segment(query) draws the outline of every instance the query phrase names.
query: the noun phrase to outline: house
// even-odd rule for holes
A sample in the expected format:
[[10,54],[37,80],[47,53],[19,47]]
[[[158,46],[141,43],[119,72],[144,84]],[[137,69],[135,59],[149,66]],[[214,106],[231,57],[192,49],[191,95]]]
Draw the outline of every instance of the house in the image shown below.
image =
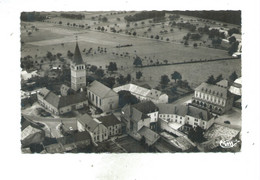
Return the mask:
[[84,131],[82,132],[78,132],[72,135],[70,135],[58,138],[51,141],[46,142],[45,140],[43,143],[43,145],[46,153],[55,153],[72,152],[76,150],[85,149],[91,146],[91,137],[89,133],[90,132]]
[[97,120],[92,118],[92,117],[87,114],[83,114],[85,115],[80,116],[77,120],[78,131],[82,132],[84,131],[88,131],[93,139],[93,142],[103,142],[103,141],[108,139],[108,134],[109,136],[108,129],[102,123]]
[[149,127],[143,126],[138,132],[139,135],[140,133],[140,136],[145,138],[145,143],[149,146],[153,145],[160,137],[160,135],[148,128]]
[[126,125],[126,132],[130,132],[136,134],[143,126],[150,127],[150,117],[147,115],[141,112],[135,108],[131,105],[127,105],[123,107],[121,113],[121,121],[125,123]]
[[108,130],[108,136],[120,135],[122,132],[122,125],[121,121],[119,121],[115,115],[111,114],[112,115],[104,116],[97,118],[97,120],[101,122]]
[[232,94],[239,96],[242,96],[242,77],[239,78],[238,77],[230,87],[229,90]]
[[208,110],[204,108],[204,109],[194,106],[190,104],[188,105],[184,105],[174,106],[170,104],[156,104],[159,109],[159,118],[166,122],[168,124],[169,128],[171,128],[175,130],[189,130],[189,126],[194,128],[198,126],[199,126],[204,129],[208,129],[214,122],[214,119],[212,115]]
[[100,109],[105,112],[113,110],[118,108],[119,99],[119,95],[114,91],[108,87],[101,83],[95,80],[87,87],[87,95],[90,103],[94,105],[96,107]]
[[233,95],[228,91],[229,87],[222,87],[224,86],[218,84],[214,85],[203,82],[202,84],[198,86],[195,90],[194,95],[192,98],[192,104],[196,106],[205,108],[214,113],[219,114],[223,114],[232,108],[233,100]]
[[156,130],[157,128],[158,116],[159,110],[157,106],[151,101],[144,101],[146,102],[141,102],[137,104],[132,105],[132,107],[136,109],[140,112],[148,116],[149,118],[150,116],[150,126],[149,128],[153,129],[151,130]]
[[33,71],[29,73],[25,70],[23,71],[21,71],[21,79],[25,81],[26,81],[34,77],[39,76],[39,73],[38,75],[37,70]]
[[71,87],[66,86],[68,85],[62,84],[60,90],[62,96],[67,96],[69,94],[70,88]]
[[37,94],[38,101],[40,105],[41,105],[48,110],[56,115],[63,114],[71,111],[75,109],[80,109],[84,107],[84,105],[88,105],[87,97],[85,92],[81,92],[74,94],[66,96],[59,96],[52,92],[46,88],[42,88]]
[[114,88],[113,90],[118,93],[120,91],[129,91],[132,95],[136,96],[139,100],[144,101],[151,101],[154,103],[168,103],[168,95],[161,92],[161,91],[154,89],[150,89],[133,84],[129,83],[131,84],[128,84]]

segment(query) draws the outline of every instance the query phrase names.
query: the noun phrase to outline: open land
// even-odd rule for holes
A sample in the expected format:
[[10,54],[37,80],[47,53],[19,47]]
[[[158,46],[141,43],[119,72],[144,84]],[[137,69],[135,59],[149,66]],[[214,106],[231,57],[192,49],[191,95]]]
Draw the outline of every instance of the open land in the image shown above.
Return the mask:
[[[221,73],[225,79],[235,70],[239,77],[241,74],[241,60],[239,59],[203,63],[160,66],[155,66],[143,68],[136,68],[133,64],[133,58],[137,55],[143,59],[143,65],[149,65],[158,61],[162,65],[166,59],[168,64],[192,60],[206,60],[221,58],[230,58],[226,50],[211,48],[203,44],[195,48],[190,44],[187,48],[181,43],[182,39],[189,31],[185,29],[172,28],[168,25],[169,21],[164,22],[163,29],[161,23],[149,23],[149,20],[137,21],[138,26],[131,22],[130,27],[126,27],[126,22],[123,20],[125,15],[134,14],[130,12],[110,15],[110,12],[94,12],[92,13],[85,13],[85,20],[77,20],[53,16],[46,22],[22,22],[21,27],[21,39],[24,43],[22,47],[21,57],[24,57],[28,55],[40,57],[45,56],[48,51],[54,54],[61,53],[64,58],[69,49],[72,53],[75,46],[75,37],[76,35],[82,52],[84,49],[88,50],[92,47],[92,51],[87,55],[82,53],[84,60],[87,64],[94,65],[103,69],[111,62],[116,62],[118,67],[118,74],[127,75],[129,72],[134,78],[137,71],[142,71],[143,76],[139,82],[148,84],[152,87],[157,86],[160,80],[161,75],[165,74],[169,76],[175,71],[180,72],[183,80],[187,80],[191,87],[195,87],[205,80],[211,75],[217,76]],[[192,21],[199,27],[203,27],[205,23],[196,20],[197,18],[186,16],[181,16],[182,21]],[[92,16],[106,15],[109,22],[100,22],[91,19]],[[33,32],[29,37],[25,30],[32,26],[36,26],[39,30]],[[89,29],[74,26],[68,26],[67,23],[79,25],[79,24],[88,25],[92,28]],[[97,51],[98,47],[107,48],[107,53],[101,53]],[[126,30],[137,32],[136,36],[125,34]],[[122,31],[114,33],[109,31],[110,26]],[[155,37],[158,33],[163,40],[159,39],[149,38],[152,33]],[[108,30],[103,32],[97,30],[98,26],[103,26]],[[116,48],[117,45],[131,44],[133,46]],[[219,23],[211,24],[211,27],[218,27]],[[161,29],[166,30],[168,33],[160,34]],[[147,32],[148,27],[152,28],[151,32]],[[62,20],[62,25],[57,23]],[[48,67],[48,63],[42,62]],[[203,36],[201,41],[206,40]],[[164,40],[168,37],[169,41]],[[120,21],[116,20],[120,17]],[[173,29],[172,33],[169,29]]]

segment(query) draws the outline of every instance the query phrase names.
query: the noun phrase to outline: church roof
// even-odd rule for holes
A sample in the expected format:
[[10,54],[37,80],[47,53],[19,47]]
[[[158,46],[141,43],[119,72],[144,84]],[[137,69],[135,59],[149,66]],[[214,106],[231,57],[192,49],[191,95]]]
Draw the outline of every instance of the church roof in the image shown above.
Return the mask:
[[94,80],[96,81],[94,81],[88,86],[88,90],[92,92],[96,95],[100,97],[101,98],[105,98],[114,96],[118,96],[118,94],[113,90],[103,84],[98,81]]
[[81,54],[78,44],[77,42],[76,45],[73,58],[73,63],[77,64],[76,65],[80,64],[84,64]]

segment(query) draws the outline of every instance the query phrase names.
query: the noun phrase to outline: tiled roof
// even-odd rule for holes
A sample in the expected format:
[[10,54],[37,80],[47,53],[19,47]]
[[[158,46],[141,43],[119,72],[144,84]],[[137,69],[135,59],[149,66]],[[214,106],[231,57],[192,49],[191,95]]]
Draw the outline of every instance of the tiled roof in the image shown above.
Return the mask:
[[139,120],[144,119],[150,117],[145,114],[134,108],[130,105],[127,105],[123,107],[122,111],[124,112],[123,116],[129,120],[132,120],[136,122],[141,121]]
[[227,88],[229,85],[229,84],[228,80],[222,80],[218,82],[215,84],[221,87]]
[[145,137],[145,142],[149,145],[151,145],[155,143],[160,137],[158,134],[147,127],[145,126],[144,126],[138,131],[138,135],[139,133],[140,135]]
[[73,58],[73,63],[77,64],[76,65],[80,64],[84,64],[81,54],[79,48],[78,43],[76,43],[76,45]]
[[157,106],[151,101],[145,101],[147,102],[143,102],[136,104],[132,105],[132,107],[133,107],[141,112],[145,114],[147,114],[158,111],[159,110]]
[[79,103],[87,100],[86,93],[84,92],[80,92],[78,93],[66,96],[61,96],[60,98],[59,107],[64,107],[70,105]]
[[87,114],[85,114],[81,116],[78,118],[78,120],[84,127],[85,125],[87,129],[92,132],[95,130],[99,123],[92,118],[92,117]]
[[49,90],[46,88],[42,88],[39,92],[40,95],[44,97],[43,98],[47,96],[50,91],[51,90]]
[[171,104],[167,104],[161,103],[160,104],[156,104],[156,105],[159,109],[159,114],[174,114],[175,112],[175,106]]
[[211,119],[212,117],[212,116],[209,112],[209,111],[205,109],[201,109],[194,106],[190,106],[192,105],[188,106],[188,108],[187,115],[200,119],[207,121]]
[[121,124],[121,120],[120,122],[115,115],[112,114],[110,115],[97,118],[103,125],[107,127],[112,126],[119,124]]
[[222,87],[218,87],[220,86],[210,84],[203,82],[202,84],[198,86],[195,90],[201,92],[208,94],[209,94],[223,98],[227,98],[227,89]]
[[101,98],[109,97],[114,96],[118,96],[118,94],[114,91],[108,87],[101,83],[95,80],[96,81],[94,81],[88,86],[88,90],[92,92]]
[[91,139],[91,137],[89,133],[90,132],[84,131],[82,132],[78,132],[74,134],[74,138],[75,142],[77,142]]
[[52,92],[50,92],[45,96],[45,100],[52,105],[57,108],[59,108],[75,104],[82,102],[87,100],[86,94],[85,92],[81,92],[74,94],[66,96],[62,96],[60,97]]

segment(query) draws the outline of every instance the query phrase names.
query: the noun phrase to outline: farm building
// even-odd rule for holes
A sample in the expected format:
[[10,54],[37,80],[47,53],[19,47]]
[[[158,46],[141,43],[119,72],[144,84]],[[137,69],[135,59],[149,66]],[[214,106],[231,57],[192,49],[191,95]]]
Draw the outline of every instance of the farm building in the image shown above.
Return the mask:
[[133,95],[135,96],[142,101],[151,101],[155,103],[168,103],[168,95],[161,92],[161,91],[154,89],[149,89],[133,84],[129,83],[131,84],[128,84],[114,88],[113,90],[116,92],[123,91],[121,90],[128,91]]
[[40,105],[41,105],[48,110],[56,115],[63,114],[71,111],[75,109],[80,109],[84,107],[84,105],[88,105],[87,97],[85,92],[82,92],[66,96],[59,96],[52,92],[46,88],[42,88],[37,94],[38,101]]

